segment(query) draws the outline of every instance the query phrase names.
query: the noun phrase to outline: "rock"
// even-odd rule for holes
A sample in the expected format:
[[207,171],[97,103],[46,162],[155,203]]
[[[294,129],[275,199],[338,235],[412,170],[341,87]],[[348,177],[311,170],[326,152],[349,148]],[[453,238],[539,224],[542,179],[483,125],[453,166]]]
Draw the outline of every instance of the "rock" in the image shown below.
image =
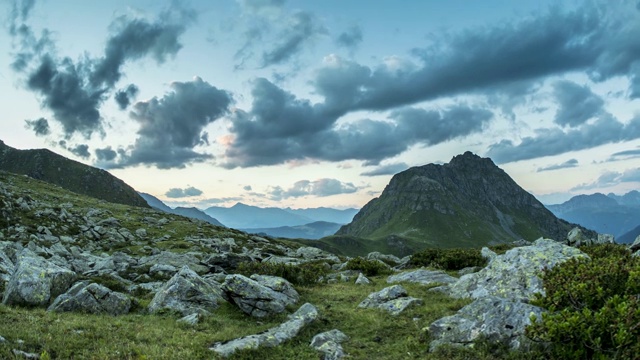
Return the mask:
[[327,278],[327,283],[335,283],[339,281],[344,282],[349,282],[354,280],[351,280],[355,277],[356,279],[361,273],[361,272],[357,270],[345,270],[340,272],[327,275],[326,280]]
[[323,260],[331,262],[340,262],[339,258],[335,255],[315,247],[302,247],[297,249],[295,253],[297,257],[312,261],[315,260]]
[[3,343],[7,342],[6,341],[6,339],[4,337],[0,336],[0,344]]
[[489,261],[493,260],[497,255],[495,252],[486,247],[483,247],[481,250],[481,256],[488,260]]
[[138,236],[140,238],[146,238],[147,236],[147,230],[143,228],[138,228],[140,229],[136,229],[135,232],[136,236]]
[[6,285],[3,298],[3,304],[13,305],[44,306],[61,294],[65,292],[76,280],[77,276],[74,272],[51,263],[27,249],[24,249],[20,254],[14,271]]
[[299,298],[298,294],[288,281],[281,278],[270,276],[259,276],[255,275],[250,278],[238,274],[227,276],[221,287],[223,291],[231,302],[235,304],[244,312],[252,316],[259,317],[264,317],[283,312],[288,305],[295,304]]
[[567,244],[571,246],[578,247],[584,245],[590,245],[594,243],[594,241],[583,234],[582,230],[577,227],[575,227],[568,233],[567,238]]
[[640,235],[638,236],[637,236],[633,243],[629,246],[629,249],[633,252],[640,250]]
[[215,253],[210,255],[202,262],[207,265],[211,268],[219,267],[226,271],[233,271],[237,269],[240,263],[255,261],[252,257],[246,254],[231,253],[227,252],[221,253]]
[[385,254],[383,254],[379,252],[372,252],[368,254],[366,258],[370,260],[378,260],[383,262],[387,264],[388,265],[394,266],[398,265],[403,261],[397,257],[393,255]]
[[470,345],[474,341],[482,337],[492,342],[503,342],[513,349],[525,349],[529,341],[524,335],[526,326],[530,324],[531,314],[540,319],[543,309],[530,304],[492,296],[487,296],[478,299],[461,309],[454,315],[442,318],[432,323],[429,327],[429,333],[432,339],[430,346],[431,351],[443,344],[464,345]]
[[305,303],[293,314],[289,316],[289,320],[276,327],[270,329],[260,334],[251,335],[226,342],[219,342],[212,345],[211,350],[224,357],[229,357],[238,350],[255,349],[262,347],[274,347],[296,336],[300,330],[317,319],[318,315],[317,309],[309,303]]
[[131,307],[131,300],[124,294],[112,291],[104,286],[86,281],[83,281],[76,284],[65,293],[57,297],[49,307],[47,311],[64,312],[70,311],[77,312],[83,312],[96,314],[105,313],[111,315],[119,315],[128,313]]
[[458,270],[458,275],[462,276],[465,275],[469,274],[474,273],[482,269],[483,268],[476,266],[472,266],[474,267],[468,267]]
[[189,325],[195,325],[201,321],[202,315],[197,313],[193,313],[177,320],[177,322],[182,323]]
[[340,344],[350,338],[339,330],[334,329],[329,331],[318,334],[313,337],[311,341],[310,346],[324,354],[323,360],[335,360],[342,359],[345,355],[341,345]]
[[614,235],[608,234],[600,234],[599,232],[597,239],[596,244],[607,244],[605,243],[615,244],[615,239]]
[[159,279],[169,279],[179,271],[174,266],[165,264],[155,264],[150,268],[149,273],[152,277]]
[[40,357],[38,354],[32,353],[28,353],[20,350],[14,349],[12,349],[13,354],[17,357],[27,359],[40,359]]
[[361,273],[358,276],[358,277],[355,282],[355,284],[360,285],[366,285],[371,284],[371,281],[365,276]]
[[8,282],[13,272],[15,267],[13,263],[7,254],[4,253],[4,251],[0,251],[0,283],[4,283]]
[[382,289],[378,292],[371,293],[371,294],[357,306],[360,308],[377,308],[385,310],[393,315],[397,315],[404,311],[407,308],[411,306],[420,305],[423,303],[421,299],[414,298],[407,295],[407,291],[400,285],[396,285]]
[[517,247],[509,250],[504,254],[496,256],[485,268],[475,273],[465,275],[449,286],[447,293],[456,298],[464,298],[469,297],[475,299],[490,295],[525,301],[532,299],[534,293],[544,293],[541,280],[538,276],[543,269],[552,267],[573,257],[587,257],[580,250],[549,239],[538,239],[530,246]]
[[156,264],[162,264],[174,266],[177,269],[181,269],[185,266],[187,266],[193,271],[201,275],[205,274],[209,271],[208,267],[201,265],[201,262],[196,253],[190,253],[178,254],[167,251],[163,251],[158,254],[142,257],[138,261],[136,267],[139,268],[145,268],[149,269]]
[[164,309],[181,313],[184,316],[196,313],[207,315],[218,308],[220,302],[224,301],[221,290],[202,278],[187,266],[184,266],[181,270],[159,289],[149,305],[149,311],[154,313]]
[[401,273],[389,276],[387,279],[387,283],[407,282],[418,283],[424,285],[430,285],[438,283],[449,284],[454,282],[459,279],[449,275],[442,271],[432,271],[423,269],[419,269],[414,271],[406,272]]

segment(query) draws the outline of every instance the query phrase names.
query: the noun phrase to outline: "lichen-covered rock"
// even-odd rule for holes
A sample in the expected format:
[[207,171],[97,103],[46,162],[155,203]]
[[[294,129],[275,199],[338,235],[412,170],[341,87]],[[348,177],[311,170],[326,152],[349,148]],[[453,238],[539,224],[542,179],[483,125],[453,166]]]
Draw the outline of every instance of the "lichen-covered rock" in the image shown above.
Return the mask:
[[372,252],[368,254],[367,255],[366,259],[371,260],[379,260],[384,262],[389,265],[394,266],[398,265],[401,263],[401,259],[394,255],[387,254],[383,254],[379,252]]
[[185,266],[188,266],[191,270],[200,275],[205,274],[209,271],[208,267],[201,265],[201,260],[196,253],[188,253],[180,254],[167,251],[163,251],[155,255],[146,256],[139,259],[137,266],[140,267],[145,267],[149,269],[156,264],[162,264],[174,266],[177,269],[181,269]]
[[406,290],[401,285],[396,285],[382,289],[377,292],[372,293],[357,306],[360,308],[376,308],[386,310],[392,315],[397,315],[401,313],[406,309],[411,306],[421,305],[424,302],[420,299],[409,297]]
[[485,268],[475,273],[462,276],[459,280],[449,286],[446,292],[456,298],[464,298],[468,297],[476,299],[490,295],[517,300],[527,301],[533,298],[534,293],[545,293],[539,276],[541,271],[546,268],[550,268],[573,257],[584,257],[588,256],[576,248],[564,245],[551,239],[538,239],[530,246],[517,247],[509,250],[504,254],[496,256]]
[[160,288],[149,305],[148,309],[151,313],[165,310],[176,311],[185,316],[194,313],[199,313],[205,315],[209,314],[218,308],[220,303],[224,301],[221,290],[202,278],[186,265],[182,269]]
[[75,281],[77,276],[74,272],[56,265],[35,254],[28,249],[24,249],[19,255],[15,269],[6,285],[3,298],[3,304],[35,306],[43,306],[48,305],[50,301],[67,290]]
[[442,318],[432,323],[429,327],[429,333],[432,339],[430,346],[431,351],[443,344],[468,345],[482,337],[492,342],[500,342],[506,344],[514,349],[526,348],[530,341],[524,336],[526,326],[530,324],[531,314],[540,319],[543,309],[526,303],[493,296],[487,296],[479,299],[461,309],[454,315]]
[[101,285],[85,281],[77,283],[73,286],[65,293],[57,297],[49,307],[47,311],[64,312],[70,311],[75,312],[83,312],[96,314],[103,313],[114,315],[120,315],[128,313],[131,307],[131,301],[126,295],[111,290]]
[[584,234],[580,228],[574,227],[567,235],[567,245],[578,247],[584,245],[590,245],[594,243],[594,240],[588,237]]
[[252,316],[259,317],[264,317],[283,312],[288,305],[295,304],[299,298],[298,294],[288,281],[278,277],[253,275],[251,279],[241,275],[236,274],[227,276],[221,287],[228,299],[239,307],[244,312]]
[[356,278],[355,284],[360,285],[366,285],[371,284],[371,282],[366,276],[361,273],[358,276],[357,280]]
[[430,285],[438,283],[447,284],[453,283],[459,279],[449,275],[442,271],[432,271],[424,269],[419,269],[413,271],[405,272],[389,276],[387,279],[387,283],[409,282],[422,284],[423,285]]
[[318,315],[317,309],[309,303],[305,303],[293,314],[289,316],[289,320],[276,327],[270,329],[260,334],[251,335],[225,342],[219,342],[212,345],[211,350],[224,357],[228,357],[237,351],[248,349],[256,349],[260,347],[274,347],[296,336],[304,327],[317,319]]
[[311,341],[310,346],[323,354],[323,360],[337,360],[342,359],[345,355],[343,348],[342,349],[341,343],[348,340],[348,336],[339,330],[335,329],[318,334],[313,337]]

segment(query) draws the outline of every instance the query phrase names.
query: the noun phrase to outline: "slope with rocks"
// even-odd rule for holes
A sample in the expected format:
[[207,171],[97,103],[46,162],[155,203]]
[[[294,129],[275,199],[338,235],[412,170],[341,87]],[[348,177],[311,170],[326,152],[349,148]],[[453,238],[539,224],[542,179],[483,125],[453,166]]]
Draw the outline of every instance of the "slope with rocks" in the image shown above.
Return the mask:
[[149,207],[144,199],[132,188],[124,182],[106,171],[71,160],[46,149],[20,150],[10,147],[0,140],[0,170],[6,171],[27,176],[53,184],[74,192],[110,202],[141,207]]
[[[379,198],[374,199],[364,206],[351,223],[342,227],[335,235],[348,235],[376,241],[388,247],[389,240],[414,250],[427,247],[472,247],[509,242],[521,239],[534,239],[542,236],[562,241],[574,225],[557,218],[532,195],[526,192],[488,158],[482,158],[469,152],[453,157],[450,163],[442,165],[431,164],[411,168],[394,176]],[[597,237],[594,232],[586,230],[588,237]]]

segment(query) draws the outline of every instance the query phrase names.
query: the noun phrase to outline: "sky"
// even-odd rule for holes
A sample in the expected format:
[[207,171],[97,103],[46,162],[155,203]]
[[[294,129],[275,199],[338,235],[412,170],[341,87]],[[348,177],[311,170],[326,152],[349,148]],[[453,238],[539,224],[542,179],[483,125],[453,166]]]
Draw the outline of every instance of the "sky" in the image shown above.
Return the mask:
[[0,0],[0,12],[4,18],[0,39],[0,140],[17,149],[46,148],[80,162],[107,170],[140,191],[150,193],[172,206],[230,206],[238,202],[258,206],[359,208],[381,193],[393,174],[413,166],[449,162],[453,156],[469,151],[491,159],[521,186],[547,204],[563,202],[574,195],[598,192],[622,194],[640,188],[640,2],[635,0],[570,1],[358,0],[342,1],[248,0],[190,1],[122,0],[98,1]]

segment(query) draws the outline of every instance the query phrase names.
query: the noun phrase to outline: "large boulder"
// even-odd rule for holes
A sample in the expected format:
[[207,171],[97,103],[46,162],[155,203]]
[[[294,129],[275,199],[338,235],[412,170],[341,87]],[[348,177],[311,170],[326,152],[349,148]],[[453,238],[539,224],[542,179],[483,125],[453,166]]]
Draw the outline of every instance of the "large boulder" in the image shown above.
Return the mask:
[[28,249],[24,249],[19,255],[15,269],[6,285],[3,298],[2,304],[34,306],[46,306],[59,295],[65,292],[75,281],[77,277],[76,273],[56,265],[35,254]]
[[543,269],[550,268],[571,258],[588,256],[576,248],[565,245],[550,239],[538,239],[530,246],[519,247],[511,249],[504,254],[495,256],[485,268],[475,273],[464,275],[460,279],[443,290],[456,298],[471,298],[475,299],[491,295],[506,298],[522,301],[529,301],[535,293],[545,294],[539,274]]
[[341,345],[341,343],[350,339],[344,333],[337,329],[333,329],[316,335],[312,339],[310,345],[312,347],[323,354],[323,360],[338,360],[346,356]]
[[207,315],[218,308],[220,303],[224,301],[222,295],[222,291],[211,282],[202,278],[187,266],[184,266],[181,270],[160,288],[149,305],[148,310],[153,313],[163,310],[175,311],[180,313],[184,316],[196,313]]
[[317,319],[318,315],[317,309],[309,303],[305,303],[293,314],[289,316],[289,320],[276,327],[270,329],[260,334],[251,335],[225,342],[219,342],[212,345],[211,350],[224,357],[229,357],[238,350],[256,349],[260,347],[274,347],[296,336],[304,327]]
[[414,283],[418,283],[424,285],[430,285],[438,283],[449,284],[457,281],[459,279],[449,275],[442,271],[432,271],[424,269],[417,269],[419,270],[410,271],[392,275],[387,278],[387,283],[409,282]]
[[454,315],[442,318],[432,323],[429,327],[429,332],[432,339],[430,346],[431,351],[443,344],[468,345],[482,337],[492,342],[499,342],[507,345],[513,349],[522,349],[531,343],[525,336],[525,327],[530,324],[531,314],[540,319],[543,309],[526,303],[493,296],[487,296],[479,299],[461,309]]
[[286,308],[286,306],[294,304],[299,300],[299,296],[297,292],[287,280],[277,277],[272,276],[252,275],[250,279],[242,275],[235,274],[227,276],[221,287],[228,299],[235,304],[244,312],[252,316],[259,317],[264,317],[283,312]]
[[209,271],[209,267],[201,265],[201,260],[198,256],[203,255],[199,253],[188,253],[180,254],[167,251],[163,251],[155,255],[146,256],[139,259],[137,265],[139,267],[150,269],[154,264],[162,264],[174,266],[177,270],[187,266],[193,271],[200,275],[205,274]]
[[66,311],[93,313],[95,314],[104,313],[112,315],[119,315],[128,313],[131,307],[131,300],[124,294],[112,291],[104,286],[86,281],[77,283],[73,286],[65,293],[57,297],[47,310],[58,312],[68,312]]
[[357,306],[360,308],[376,308],[386,310],[392,315],[398,315],[406,309],[411,306],[421,305],[424,302],[420,299],[409,297],[406,290],[401,285],[395,285],[383,289],[377,292],[372,293]]

